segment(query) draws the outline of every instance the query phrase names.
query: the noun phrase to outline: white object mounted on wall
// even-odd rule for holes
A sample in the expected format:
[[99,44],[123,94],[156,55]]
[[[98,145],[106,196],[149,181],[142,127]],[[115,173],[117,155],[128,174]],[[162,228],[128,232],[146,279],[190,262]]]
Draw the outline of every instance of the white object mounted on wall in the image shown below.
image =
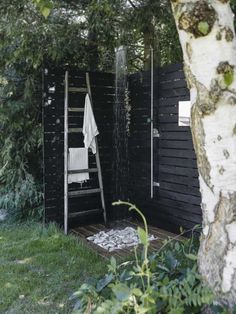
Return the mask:
[[191,101],[179,101],[178,106],[178,126],[190,126],[190,122],[191,108]]

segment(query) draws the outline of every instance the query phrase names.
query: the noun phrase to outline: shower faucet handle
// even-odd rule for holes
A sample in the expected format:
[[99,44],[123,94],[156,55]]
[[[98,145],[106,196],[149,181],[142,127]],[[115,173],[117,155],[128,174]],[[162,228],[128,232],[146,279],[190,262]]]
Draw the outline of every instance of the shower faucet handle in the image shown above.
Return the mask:
[[155,137],[159,138],[160,136],[160,134],[157,128],[154,128],[153,131],[153,137]]

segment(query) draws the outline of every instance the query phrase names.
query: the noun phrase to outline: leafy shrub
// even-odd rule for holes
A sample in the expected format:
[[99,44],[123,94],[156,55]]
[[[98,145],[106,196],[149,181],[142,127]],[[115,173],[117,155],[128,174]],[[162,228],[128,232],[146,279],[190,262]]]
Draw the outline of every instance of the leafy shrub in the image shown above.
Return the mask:
[[1,130],[0,145],[0,208],[5,208],[12,218],[20,218],[32,216],[39,216],[42,212],[42,159],[38,158],[42,155],[42,137],[40,123],[40,102],[41,96],[39,88],[38,90],[39,81],[30,77],[27,78],[27,74],[23,75],[12,69],[7,69],[3,72],[0,67],[0,126]]
[[142,254],[140,256],[135,248],[135,260],[118,264],[114,257],[112,257],[108,266],[108,273],[94,285],[83,284],[78,291],[73,294],[72,298],[77,300],[74,309],[74,313],[164,313],[176,314],[189,313],[200,313],[203,307],[212,305],[213,301],[213,294],[201,281],[196,262],[197,258],[198,243],[193,235],[190,239],[177,238],[174,242],[172,238],[164,242],[161,248],[156,252],[149,255],[148,250],[149,245],[147,224],[143,214],[133,205],[129,203],[120,201],[114,204],[125,204],[129,206],[130,210],[136,210],[142,217],[144,221],[144,229],[139,227],[137,231],[141,242],[143,246]]

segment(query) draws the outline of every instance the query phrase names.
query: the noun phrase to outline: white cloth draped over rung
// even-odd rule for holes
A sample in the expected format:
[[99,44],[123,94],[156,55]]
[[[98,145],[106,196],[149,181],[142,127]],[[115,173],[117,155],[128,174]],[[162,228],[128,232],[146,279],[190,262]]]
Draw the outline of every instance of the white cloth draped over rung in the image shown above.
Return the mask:
[[[81,170],[88,169],[88,149],[86,148],[69,148],[68,165],[68,170]],[[89,174],[90,173],[86,172],[85,173],[81,173],[71,174],[68,175],[68,183],[82,183],[89,179]]]
[[90,99],[89,95],[87,94],[85,98],[84,117],[83,122],[83,126],[84,144],[85,148],[91,148],[91,149],[94,155],[96,152],[96,143],[95,138],[99,133],[94,116]]

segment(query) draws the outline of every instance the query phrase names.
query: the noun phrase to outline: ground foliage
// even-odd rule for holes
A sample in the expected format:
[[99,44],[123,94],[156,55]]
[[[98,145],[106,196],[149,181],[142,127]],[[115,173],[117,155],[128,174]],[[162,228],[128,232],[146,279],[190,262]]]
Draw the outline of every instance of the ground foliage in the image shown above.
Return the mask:
[[26,313],[49,314],[56,313],[61,314],[66,313],[70,313],[73,307],[69,297],[80,282],[90,282],[105,272],[105,266],[102,259],[72,236],[66,236],[53,224],[44,227],[40,224],[30,221],[19,224],[5,225],[0,222],[0,244],[1,248],[0,261],[0,281],[1,285],[0,294],[0,313],[10,313],[15,314]]
[[163,313],[173,314],[200,313],[207,310],[211,313],[233,313],[214,304],[214,296],[210,289],[203,284],[197,266],[198,236],[196,237],[195,232],[200,230],[198,225],[191,232],[191,237],[187,238],[179,237],[165,241],[159,250],[148,255],[149,240],[148,239],[148,230],[145,218],[138,208],[134,205],[126,202],[119,201],[114,204],[119,205],[128,205],[130,210],[134,210],[140,214],[144,222],[144,229],[139,227],[137,231],[139,236],[140,241],[143,246],[143,250],[140,256],[135,249],[135,259],[127,262],[117,263],[116,259],[112,257],[108,266],[108,270],[107,274],[93,285],[84,284],[71,296],[75,301],[73,314],[92,313],[114,314],[125,313],[146,313],[150,314]]

